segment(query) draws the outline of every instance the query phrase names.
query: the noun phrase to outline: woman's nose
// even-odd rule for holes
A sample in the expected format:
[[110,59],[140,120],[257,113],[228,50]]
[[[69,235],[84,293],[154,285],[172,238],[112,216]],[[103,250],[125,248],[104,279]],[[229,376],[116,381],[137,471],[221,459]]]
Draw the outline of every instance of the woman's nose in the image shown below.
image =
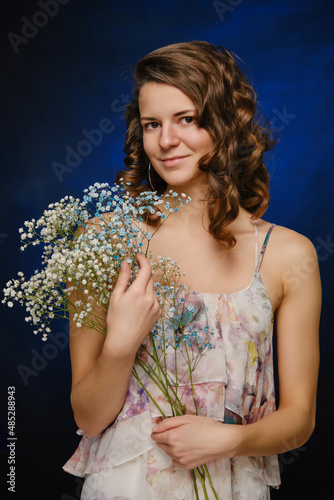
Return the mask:
[[173,146],[177,146],[179,144],[180,140],[176,131],[171,124],[165,124],[161,126],[161,131],[159,140],[159,144],[162,149],[167,149]]

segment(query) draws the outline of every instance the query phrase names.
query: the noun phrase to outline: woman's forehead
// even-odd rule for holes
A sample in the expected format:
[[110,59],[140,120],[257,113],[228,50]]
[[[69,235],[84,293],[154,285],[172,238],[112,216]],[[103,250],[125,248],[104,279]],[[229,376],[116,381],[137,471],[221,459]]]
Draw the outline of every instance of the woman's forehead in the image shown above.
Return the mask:
[[163,114],[167,113],[172,114],[179,113],[186,110],[191,111],[195,111],[196,107],[193,101],[186,94],[176,87],[168,84],[155,82],[146,82],[140,90],[138,101],[141,115],[152,114],[153,112]]

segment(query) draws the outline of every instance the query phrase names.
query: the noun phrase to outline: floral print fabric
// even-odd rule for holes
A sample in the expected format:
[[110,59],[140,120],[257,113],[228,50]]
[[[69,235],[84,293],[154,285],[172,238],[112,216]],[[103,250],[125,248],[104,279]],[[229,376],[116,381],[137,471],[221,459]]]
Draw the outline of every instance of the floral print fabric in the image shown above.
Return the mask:
[[[183,310],[190,308],[198,311],[191,325],[204,335],[210,332],[212,348],[205,351],[193,373],[194,388],[198,413],[229,424],[245,425],[258,421],[275,410],[275,400],[272,345],[273,313],[269,298],[258,271],[256,271],[249,286],[242,291],[232,294],[198,293],[182,292],[181,296]],[[86,477],[82,499],[105,499],[120,498],[132,500],[155,499],[178,500],[194,498],[192,477],[189,471],[174,467],[170,458],[159,449],[150,437],[152,428],[160,414],[158,410],[135,379],[131,377],[125,403],[115,422],[98,437],[93,438],[79,430],[82,439],[76,452],[64,467],[65,471],[81,477]],[[269,486],[278,487],[280,480],[277,456],[263,457],[236,457],[232,459],[224,458],[208,464],[218,497],[225,500],[256,498],[260,500],[269,498]],[[171,415],[170,407],[149,377],[141,370],[140,366],[136,366],[137,370],[149,391],[167,415]],[[195,411],[191,391],[186,389],[182,399],[191,414]],[[187,373],[183,362],[181,349],[177,359],[178,378]],[[169,370],[174,371],[174,351],[167,357]],[[136,483],[132,491],[129,485],[129,481]]]

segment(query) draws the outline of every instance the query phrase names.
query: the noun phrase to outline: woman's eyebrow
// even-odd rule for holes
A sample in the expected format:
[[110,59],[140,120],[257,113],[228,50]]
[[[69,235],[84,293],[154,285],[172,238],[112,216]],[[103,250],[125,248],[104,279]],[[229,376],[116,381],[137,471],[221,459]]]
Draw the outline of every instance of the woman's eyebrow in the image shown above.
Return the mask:
[[[190,112],[194,112],[197,110],[193,109],[185,109],[187,110],[180,111],[174,114],[173,117],[176,117],[184,114]],[[154,117],[141,117],[140,120],[156,120],[156,118]]]

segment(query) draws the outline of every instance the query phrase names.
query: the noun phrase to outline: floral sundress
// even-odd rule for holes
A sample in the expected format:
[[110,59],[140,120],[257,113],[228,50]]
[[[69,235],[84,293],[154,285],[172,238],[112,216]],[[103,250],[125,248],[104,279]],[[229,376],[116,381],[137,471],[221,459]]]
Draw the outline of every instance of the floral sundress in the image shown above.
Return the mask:
[[[275,401],[272,337],[273,333],[273,311],[269,297],[259,272],[265,250],[274,224],[269,228],[258,259],[258,230],[255,222],[256,266],[252,281],[245,289],[232,294],[181,292],[181,308],[198,311],[191,326],[202,332],[211,331],[212,348],[207,350],[200,360],[193,374],[193,382],[198,413],[229,424],[245,425],[258,421],[276,410]],[[151,438],[152,428],[161,415],[135,378],[131,376],[125,403],[115,422],[98,437],[92,437],[79,430],[82,439],[76,451],[64,467],[65,471],[85,479],[81,496],[82,500],[196,500],[191,471],[172,466],[172,459],[159,449]],[[270,498],[269,487],[279,488],[280,480],[278,460],[276,456],[222,458],[207,464],[219,500],[266,500]],[[137,370],[148,389],[167,416],[172,416],[168,402],[164,400],[156,386],[137,366]],[[182,401],[191,412],[193,401],[191,391],[185,391]],[[205,498],[200,486],[197,493],[200,500]],[[169,356],[169,368],[173,370],[173,356]],[[215,498],[209,488],[207,497],[211,500]],[[180,359],[178,370],[182,364]]]

